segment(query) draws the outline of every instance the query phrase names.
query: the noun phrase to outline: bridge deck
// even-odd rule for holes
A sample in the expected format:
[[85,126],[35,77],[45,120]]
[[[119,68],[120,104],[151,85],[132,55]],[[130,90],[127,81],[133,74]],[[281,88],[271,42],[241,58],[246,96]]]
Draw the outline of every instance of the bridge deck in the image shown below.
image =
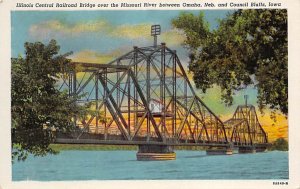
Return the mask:
[[[178,143],[170,141],[163,142],[153,141],[139,141],[113,140],[109,140],[89,139],[79,139],[61,138],[57,138],[55,142],[55,143],[60,144],[93,144],[98,145],[96,144],[103,145],[159,145],[178,146],[195,146],[214,147],[228,147],[231,145],[227,143],[212,143],[204,142],[194,143],[182,142]],[[234,144],[235,147],[242,147],[240,146],[246,147],[250,147],[254,146],[259,147],[265,147],[269,145],[270,144],[258,144],[252,145],[238,144]]]

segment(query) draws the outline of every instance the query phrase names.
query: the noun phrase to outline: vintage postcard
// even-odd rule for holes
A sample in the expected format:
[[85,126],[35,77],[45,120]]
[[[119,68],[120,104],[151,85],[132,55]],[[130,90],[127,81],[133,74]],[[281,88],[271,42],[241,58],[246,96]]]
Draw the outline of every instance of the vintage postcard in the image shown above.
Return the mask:
[[60,1],[4,1],[0,2],[1,30],[1,65],[3,84],[1,88],[1,118],[3,123],[1,129],[0,188],[120,188],[154,188],[300,188],[299,143],[298,111],[300,90],[297,57],[299,49],[299,1],[213,1],[157,1]]

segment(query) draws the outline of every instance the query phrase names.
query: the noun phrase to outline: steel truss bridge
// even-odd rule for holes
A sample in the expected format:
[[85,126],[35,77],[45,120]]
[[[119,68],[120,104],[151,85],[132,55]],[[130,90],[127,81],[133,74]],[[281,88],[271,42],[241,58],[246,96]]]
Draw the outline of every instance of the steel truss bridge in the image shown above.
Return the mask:
[[182,65],[175,51],[168,48],[165,43],[147,47],[135,47],[129,52],[106,64],[97,64],[81,62],[71,62],[71,70],[61,73],[60,90],[67,90],[70,96],[75,96],[79,97],[76,103],[89,106],[90,114],[84,117],[74,117],[74,123],[78,129],[71,133],[57,133],[56,143],[104,144],[115,144],[120,145],[124,144],[137,145],[163,145],[174,146],[179,145],[186,146],[190,145],[215,147],[246,146],[265,147],[268,142],[266,134],[258,120],[254,106],[250,105],[239,106],[231,119],[223,122],[210,110],[196,94]]

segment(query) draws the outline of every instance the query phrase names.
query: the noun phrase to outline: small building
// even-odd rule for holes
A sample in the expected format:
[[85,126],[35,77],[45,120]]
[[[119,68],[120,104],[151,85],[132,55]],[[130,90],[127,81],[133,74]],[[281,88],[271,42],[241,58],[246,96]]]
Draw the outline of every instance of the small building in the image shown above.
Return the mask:
[[149,104],[149,108],[152,113],[162,113],[163,105],[159,100],[154,99],[150,99]]

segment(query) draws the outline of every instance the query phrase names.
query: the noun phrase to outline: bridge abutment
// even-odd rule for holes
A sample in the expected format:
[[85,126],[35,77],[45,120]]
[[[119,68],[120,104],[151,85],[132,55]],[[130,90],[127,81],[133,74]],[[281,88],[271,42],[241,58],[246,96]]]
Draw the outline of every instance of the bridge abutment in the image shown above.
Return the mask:
[[156,161],[171,160],[175,160],[176,158],[176,154],[175,154],[173,146],[163,145],[139,145],[138,147],[139,149],[136,155],[137,156],[137,160],[142,161]]

